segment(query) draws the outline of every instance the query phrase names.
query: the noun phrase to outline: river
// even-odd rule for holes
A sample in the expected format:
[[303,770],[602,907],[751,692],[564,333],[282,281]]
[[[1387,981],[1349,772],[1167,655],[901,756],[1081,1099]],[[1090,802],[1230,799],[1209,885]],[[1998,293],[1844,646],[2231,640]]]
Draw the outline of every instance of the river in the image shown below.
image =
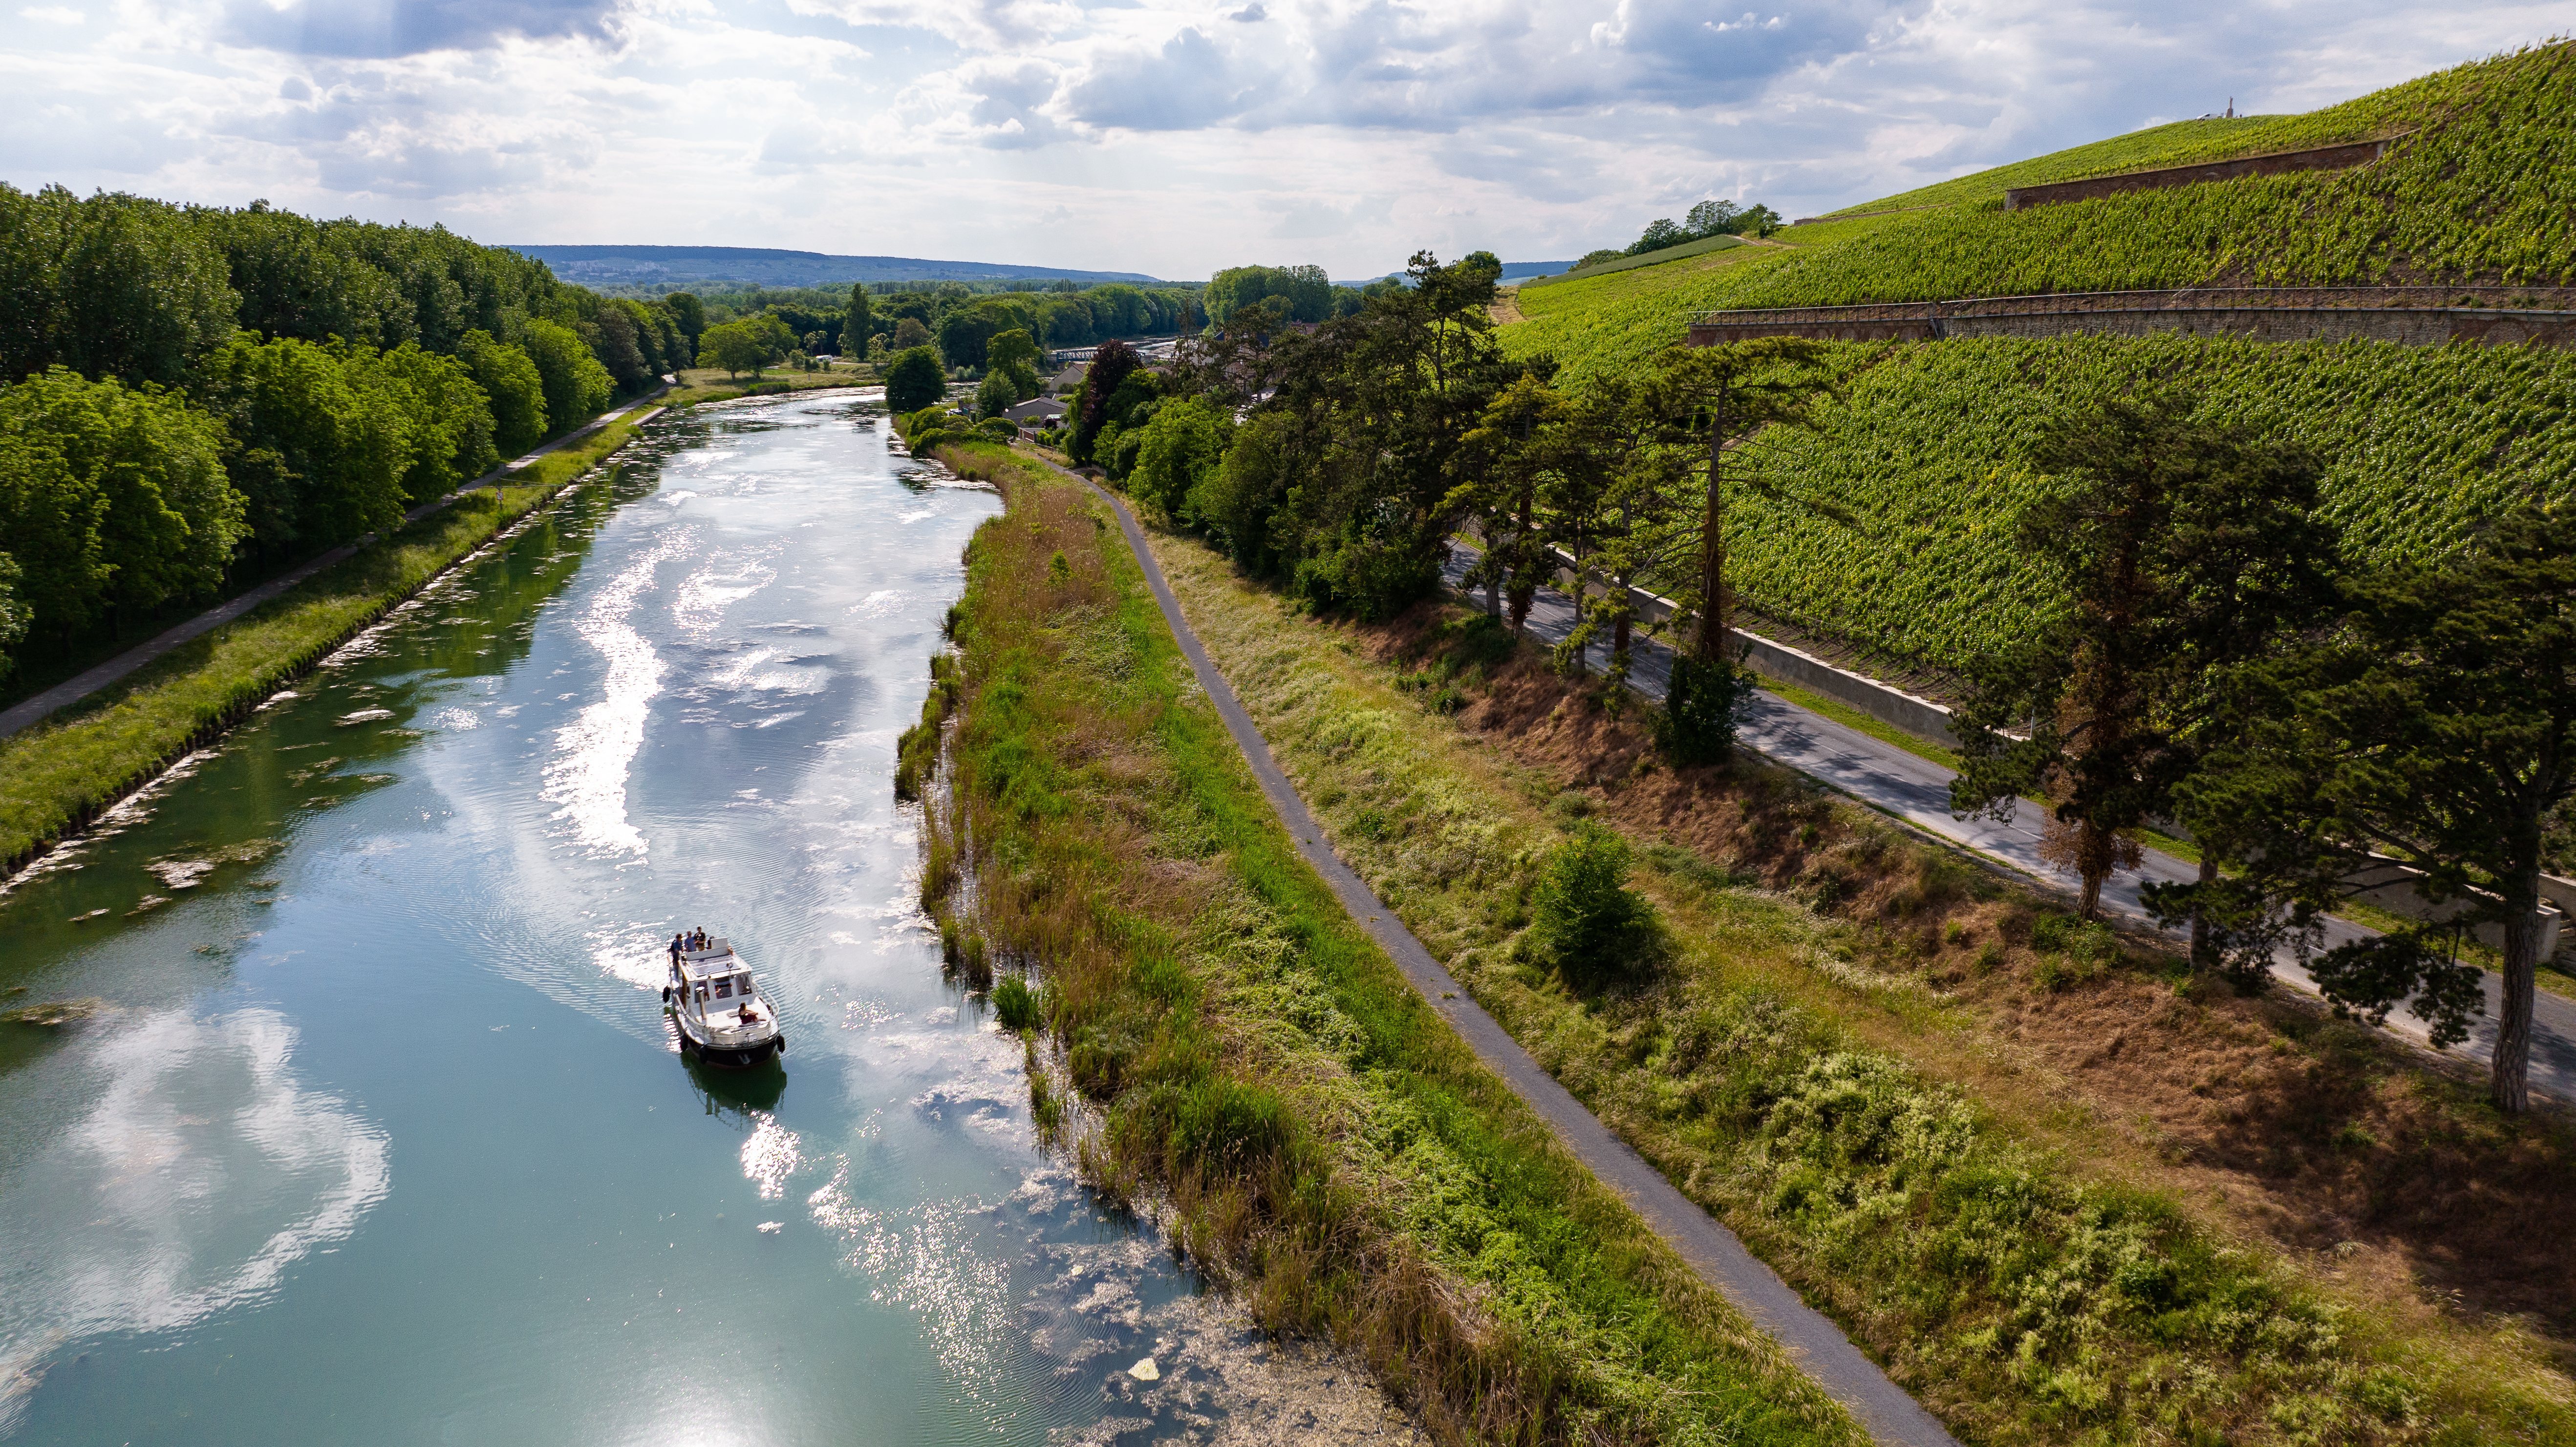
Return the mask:
[[[0,1006],[86,1001],[88,1019],[0,1026],[0,1436],[26,1443],[1018,1443],[1410,1437],[1359,1371],[1328,1353],[1265,1346],[1236,1310],[1198,1291],[1151,1226],[1106,1213],[1031,1136],[1019,1051],[943,973],[914,901],[917,815],[891,799],[895,736],[916,716],[968,536],[999,502],[890,446],[877,401],[843,392],[659,419],[625,452],[622,478],[585,487],[498,542],[0,899]],[[680,1060],[660,1019],[661,941],[700,924],[735,941],[780,1006],[791,1045],[782,1072],[729,1077]]]

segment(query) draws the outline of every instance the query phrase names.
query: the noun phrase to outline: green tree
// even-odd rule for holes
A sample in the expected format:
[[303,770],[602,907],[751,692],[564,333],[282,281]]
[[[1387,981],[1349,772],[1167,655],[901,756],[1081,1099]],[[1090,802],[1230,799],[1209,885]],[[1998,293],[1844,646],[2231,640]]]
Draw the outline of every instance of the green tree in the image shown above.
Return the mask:
[[2136,829],[2173,808],[2173,791],[2196,763],[2195,740],[2214,701],[2209,676],[2260,655],[2282,631],[2317,614],[2331,596],[2328,575],[2339,544],[2333,531],[2313,515],[2322,463],[2302,449],[2197,419],[2180,398],[2116,399],[2052,419],[2031,451],[2032,465],[2062,482],[2062,492],[2025,510],[2017,528],[2020,547],[2050,565],[2063,601],[2052,622],[2013,651],[1985,659],[1971,671],[1961,710],[1962,772],[1951,788],[1953,810],[2009,818],[2023,794],[2037,792],[2053,801],[2042,854],[2082,881],[2082,916],[2096,918],[2101,887],[2113,871],[2139,862]]
[[873,334],[871,297],[864,283],[854,282],[851,287],[840,333],[840,352],[846,357],[855,359],[868,355],[868,340]]
[[1311,264],[1286,267],[1245,266],[1215,272],[1201,296],[1212,325],[1223,327],[1236,311],[1275,297],[1286,304],[1290,320],[1317,324],[1335,316],[1332,285],[1323,267]]
[[[2528,1063],[2541,918],[2545,820],[2576,788],[2576,515],[2564,509],[2521,512],[2499,520],[2466,556],[2400,566],[2347,584],[2342,622],[2309,646],[2237,667],[2213,693],[2226,707],[2224,742],[2179,790],[2184,820],[2248,874],[2198,887],[2224,901],[2232,894],[2289,917],[2294,930],[2312,929],[2316,915],[2394,858],[2421,871],[2420,890],[2436,917],[2314,956],[2309,969],[2329,1001],[2379,1021],[2401,1001],[2430,1024],[2437,1045],[2465,1039],[2467,1017],[2484,1006],[2480,969],[2460,958],[2464,936],[2482,924],[2502,929],[2502,1008],[2491,1065],[2490,1096],[2507,1113],[2528,1110]],[[2164,902],[2169,911],[2193,902],[2187,895]]]
[[412,456],[403,476],[406,499],[415,504],[442,496],[461,483],[483,474],[499,461],[494,444],[495,422],[485,391],[477,384],[467,362],[429,352],[409,342],[378,355],[356,357],[361,370],[371,371],[408,412]]
[[1634,256],[1661,250],[1688,242],[1693,238],[1687,230],[1667,217],[1651,222],[1639,239],[1626,249],[1628,255]]
[[489,332],[469,331],[461,344],[459,357],[485,395],[493,422],[493,441],[499,452],[513,458],[523,454],[543,440],[548,428],[547,405],[543,381],[533,360],[522,347],[496,341]]
[[752,320],[737,320],[710,327],[702,339],[702,349],[697,360],[700,367],[722,367],[733,377],[747,370],[756,376],[784,355]]
[[66,633],[93,620],[101,608],[149,610],[172,598],[209,594],[219,585],[244,530],[243,501],[222,472],[223,427],[180,394],[85,379],[66,368],[57,367],[0,391],[0,494],[0,529],[31,566],[26,599],[37,622],[49,632]]
[[1024,401],[1034,398],[1039,390],[1037,367],[1042,358],[1041,350],[1025,328],[1016,328],[995,334],[986,345],[986,363],[992,372],[1009,378],[1016,393],[1015,401]]
[[946,373],[935,351],[926,346],[915,346],[895,355],[885,369],[886,400],[889,411],[898,414],[912,413],[937,402],[945,393]]
[[1557,969],[1570,986],[1580,989],[1592,988],[1652,966],[1661,952],[1662,934],[1652,905],[1625,883],[1632,862],[1629,847],[1616,833],[1587,820],[1549,855],[1532,901],[1529,944],[1542,964]]
[[928,326],[918,317],[906,316],[897,322],[890,344],[893,349],[899,352],[932,345],[934,336]]
[[229,337],[237,304],[224,256],[173,206],[128,195],[100,193],[83,201],[57,185],[31,195],[0,183],[0,381],[23,377],[60,363],[88,376],[175,384],[185,379],[197,358]]
[[527,322],[521,345],[539,371],[551,433],[572,431],[605,410],[614,394],[614,380],[576,333],[565,327],[543,319]]
[[[251,333],[237,333],[231,345],[207,357],[200,380],[211,408],[222,413],[241,448],[234,456],[250,467],[234,471],[235,485],[246,497],[253,534],[263,546],[279,550],[292,543],[328,545],[399,525],[405,504],[404,477],[415,462],[412,412],[391,388],[369,385],[373,358],[282,337],[263,344]],[[570,349],[586,361],[589,355],[569,333],[553,327]]]
[[990,419],[1003,416],[1020,400],[1016,388],[1006,375],[995,370],[984,378],[976,393],[975,407],[978,418]]
[[1445,507],[1474,527],[1483,549],[1463,581],[1467,588],[1485,588],[1488,615],[1507,622],[1513,636],[1521,636],[1538,589],[1554,577],[1555,565],[1540,501],[1545,482],[1558,472],[1569,413],[1569,400],[1542,376],[1530,373],[1515,379],[1487,406],[1462,442],[1465,465]]
[[1131,491],[1170,518],[1185,517],[1189,498],[1207,482],[1224,456],[1232,429],[1231,413],[1197,398],[1181,397],[1164,401],[1139,431],[1137,458],[1128,478]]
[[683,291],[668,294],[660,300],[672,313],[685,342],[684,355],[694,357],[700,348],[701,338],[709,326],[704,302],[692,293]]

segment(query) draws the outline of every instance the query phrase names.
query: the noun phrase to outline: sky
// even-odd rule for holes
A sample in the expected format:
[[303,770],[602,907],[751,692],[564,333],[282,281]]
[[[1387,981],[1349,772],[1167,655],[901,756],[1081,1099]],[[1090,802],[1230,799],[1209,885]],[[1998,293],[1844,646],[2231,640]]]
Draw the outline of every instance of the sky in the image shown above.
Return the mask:
[[2576,28],[2576,4],[2329,0],[1653,0],[1401,2],[1393,0],[408,0],[0,0],[0,180],[233,206],[258,198],[307,213],[441,224],[485,242],[765,246],[1203,276],[1224,265],[1317,263],[1340,279],[1387,273],[1417,250],[1556,260],[1632,240],[1646,224],[1713,195],[1803,216],[2148,125],[2220,111],[2298,112]]

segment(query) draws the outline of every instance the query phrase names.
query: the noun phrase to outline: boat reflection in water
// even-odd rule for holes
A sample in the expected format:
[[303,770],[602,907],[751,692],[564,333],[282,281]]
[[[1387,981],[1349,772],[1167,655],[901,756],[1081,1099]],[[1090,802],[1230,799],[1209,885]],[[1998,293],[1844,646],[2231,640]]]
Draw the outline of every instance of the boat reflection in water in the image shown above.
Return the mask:
[[745,1126],[758,1127],[775,1111],[785,1091],[788,1076],[777,1066],[757,1069],[708,1068],[692,1055],[684,1058],[684,1068],[701,1101],[705,1113]]

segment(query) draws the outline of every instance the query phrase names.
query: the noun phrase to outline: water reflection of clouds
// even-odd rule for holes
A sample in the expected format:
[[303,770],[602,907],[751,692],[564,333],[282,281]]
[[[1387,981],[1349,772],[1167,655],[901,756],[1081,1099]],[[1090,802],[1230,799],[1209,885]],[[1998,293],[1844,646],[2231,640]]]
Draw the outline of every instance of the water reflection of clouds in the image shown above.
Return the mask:
[[575,840],[596,851],[644,854],[648,842],[627,818],[626,791],[631,762],[642,744],[650,701],[659,692],[664,666],[655,648],[628,620],[660,563],[682,545],[673,538],[641,554],[594,596],[574,631],[608,661],[600,701],[582,709],[574,722],[556,731],[558,758],[548,765],[542,798],[561,806],[552,818],[570,822]]
[[[776,570],[756,560],[709,559],[675,588],[671,609],[674,623],[685,633],[702,635],[716,628],[728,606],[758,593],[776,579]],[[774,554],[775,548],[760,551]]]
[[102,1037],[75,1087],[96,1097],[78,1123],[0,1173],[12,1223],[0,1261],[0,1432],[8,1431],[51,1353],[69,1341],[110,1332],[168,1332],[266,1296],[298,1259],[347,1237],[388,1187],[389,1147],[386,1137],[337,1098],[302,1087],[288,1064],[296,1032],[267,1009],[198,1019],[180,1011],[148,1016]]
[[716,668],[706,681],[714,687],[741,693],[765,693],[797,698],[823,692],[831,683],[833,671],[816,660],[830,655],[795,654],[783,649],[760,646],[730,658]]

